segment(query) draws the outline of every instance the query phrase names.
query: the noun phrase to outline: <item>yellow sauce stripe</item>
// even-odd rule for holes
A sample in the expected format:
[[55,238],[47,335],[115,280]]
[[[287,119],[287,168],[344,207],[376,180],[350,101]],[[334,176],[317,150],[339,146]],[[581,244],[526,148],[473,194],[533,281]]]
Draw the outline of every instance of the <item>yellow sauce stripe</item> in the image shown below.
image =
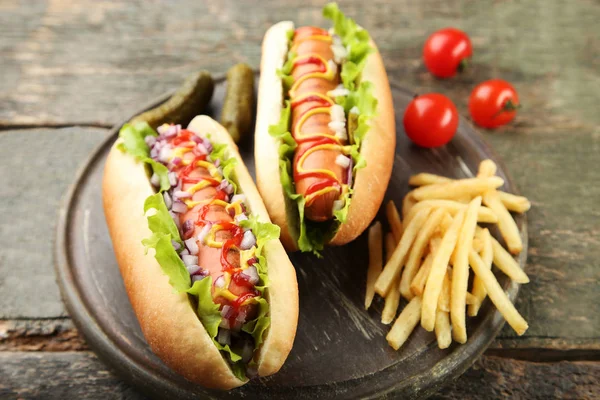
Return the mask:
[[230,209],[234,209],[236,215],[242,214],[243,212],[241,205],[241,201],[236,201],[236,202],[229,204],[228,203],[225,207],[226,211],[229,211]]
[[177,147],[175,148],[174,148],[170,155],[169,160],[170,161],[177,157],[182,158],[183,158],[183,155],[193,150],[192,149],[191,147]]
[[200,190],[201,190],[207,187],[212,186],[212,182],[207,180],[203,180],[198,183],[192,186],[185,190],[189,193],[192,194],[193,194]]
[[305,196],[305,205],[309,207],[316,197],[333,191],[339,191],[339,187],[329,186],[313,193],[307,196]]
[[321,114],[325,113],[329,115],[330,111],[330,107],[318,107],[310,110],[302,115],[295,127],[293,135],[296,139],[296,140],[301,141],[306,139],[320,137],[329,138],[336,141],[338,144],[341,140],[334,135],[332,135],[325,133],[316,133],[308,135],[302,134],[301,129],[304,124],[308,118],[316,114]]
[[295,40],[295,42],[291,49],[291,51],[295,51],[300,44],[306,41],[310,40],[314,40],[323,41],[327,43],[331,43],[332,41],[332,37],[328,35],[311,35],[313,36],[309,36]]
[[[309,172],[302,167],[307,156],[311,154],[316,151],[323,150],[335,150],[339,148],[339,145],[329,144],[323,144],[321,145],[315,146],[309,149],[302,155],[298,161],[297,167],[299,174]],[[323,169],[314,169],[309,171],[314,171],[325,174],[329,176],[335,180],[338,181],[337,177],[332,171]]]
[[210,199],[206,199],[198,201],[191,200],[187,199],[188,200],[183,200],[183,201],[186,205],[188,208],[192,208],[198,205],[205,205],[210,203],[211,201]]
[[222,229],[222,225],[218,224],[214,224],[211,228],[205,239],[206,243],[207,246],[215,248],[222,248],[223,244],[223,242],[219,242],[215,240],[215,233]]
[[326,65],[327,70],[324,72],[316,72],[303,75],[298,79],[294,81],[292,86],[289,91],[290,98],[295,98],[295,93],[299,85],[306,80],[312,78],[319,78],[328,80],[332,81],[335,76],[335,71],[329,67],[329,62]]
[[195,166],[202,167],[206,169],[207,169],[212,177],[218,180],[222,180],[222,177],[217,167],[216,167],[211,163],[207,161],[198,161]]

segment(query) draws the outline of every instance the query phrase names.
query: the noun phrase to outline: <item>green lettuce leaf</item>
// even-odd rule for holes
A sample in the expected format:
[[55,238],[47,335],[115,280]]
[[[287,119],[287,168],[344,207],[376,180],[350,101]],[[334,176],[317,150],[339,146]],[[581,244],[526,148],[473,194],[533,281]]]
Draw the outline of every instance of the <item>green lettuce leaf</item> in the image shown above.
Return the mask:
[[219,305],[214,303],[211,292],[212,284],[212,278],[208,276],[203,279],[195,282],[194,284],[187,292],[197,298],[198,302],[197,312],[199,317],[207,332],[213,341],[218,344],[215,340],[222,317],[219,310]]
[[151,128],[146,122],[141,122],[134,125],[125,123],[119,132],[119,136],[123,141],[117,145],[118,149],[133,156],[139,161],[143,162],[149,165],[154,173],[160,178],[160,191],[165,191],[169,189],[170,185],[168,177],[168,168],[164,165],[154,160],[149,157],[150,150],[144,139],[147,136],[156,136],[159,134]]
[[213,143],[213,149],[210,155],[213,162],[219,160],[219,164],[223,171],[223,176],[228,182],[232,184],[235,193],[237,193],[237,187],[234,169],[237,164],[237,159],[233,157],[229,157],[227,148],[227,144],[221,144]]
[[149,229],[154,233],[170,235],[172,239],[176,241],[183,246],[183,242],[180,237],[178,229],[172,217],[169,213],[162,194],[156,192],[156,194],[149,196],[144,203],[144,212],[147,213],[152,209],[156,210],[155,214],[147,216]]
[[259,298],[258,301],[259,310],[259,314],[257,318],[245,324],[242,328],[243,331],[251,334],[257,347],[263,342],[263,335],[266,330],[270,324],[270,319],[267,315],[269,310],[269,306],[267,302],[264,298]]

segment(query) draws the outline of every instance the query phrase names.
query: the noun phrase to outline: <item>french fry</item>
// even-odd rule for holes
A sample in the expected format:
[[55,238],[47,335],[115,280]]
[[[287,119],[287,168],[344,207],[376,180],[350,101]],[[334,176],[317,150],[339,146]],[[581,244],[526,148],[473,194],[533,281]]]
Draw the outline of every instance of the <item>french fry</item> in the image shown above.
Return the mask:
[[385,245],[386,263],[388,262],[392,255],[398,243],[398,241],[396,241],[394,236],[392,232],[387,232],[385,236]]
[[497,167],[495,163],[491,160],[490,159],[486,159],[486,160],[481,161],[478,168],[478,172],[477,177],[481,177],[482,178],[495,176],[497,171]]
[[472,248],[478,253],[482,253],[481,252],[483,249],[484,244],[482,240],[480,238],[474,237],[473,240],[472,244]]
[[423,292],[426,282],[428,276],[431,268],[433,257],[432,253],[430,252],[425,259],[411,283],[410,288],[411,291],[414,296],[422,296]]
[[[402,206],[402,210],[403,220],[407,216],[413,206],[415,205],[416,201],[413,196],[413,191],[411,191],[404,197]],[[406,222],[404,225],[408,225]]]
[[475,274],[480,277],[487,292],[490,299],[508,323],[515,331],[518,335],[522,335],[528,328],[528,324],[516,309],[496,279],[492,272],[485,264],[477,253],[471,250],[469,254],[469,262]]
[[498,217],[498,227],[509,249],[512,254],[518,254],[523,248],[519,230],[514,220],[506,208],[501,202],[497,191],[491,190],[484,194],[483,199],[484,204],[494,211]]
[[495,238],[491,237],[493,253],[493,263],[512,280],[521,284],[528,283],[529,279],[526,273],[521,268],[518,263],[513,257]]
[[[468,204],[464,204],[454,200],[425,200],[420,202],[419,202],[412,207],[410,212],[406,217],[404,221],[405,225],[409,223],[417,212],[424,208],[430,207],[435,208],[440,207],[444,207],[451,215],[455,215],[459,210],[467,208]],[[498,218],[494,212],[487,207],[480,207],[478,214],[478,222],[485,223],[498,223]]]
[[423,328],[430,332],[433,331],[438,300],[442,287],[443,280],[449,260],[458,239],[459,232],[465,217],[465,210],[461,210],[457,214],[448,230],[444,234],[440,248],[433,258],[431,270],[426,285],[423,297],[423,301],[421,321]]
[[437,304],[438,309],[449,313],[450,311],[451,284],[451,268],[447,268],[447,271],[443,278],[442,289],[439,296],[438,301],[438,306]]
[[430,239],[446,212],[445,210],[440,208],[431,213],[419,232],[411,248],[400,282],[400,291],[403,297],[409,300],[414,296],[410,290],[410,285],[414,277],[417,272],[417,268],[420,266],[424,251],[427,246]]
[[524,213],[531,208],[531,204],[529,200],[525,197],[512,194],[506,192],[498,191],[498,195],[503,205],[510,211],[518,213]]
[[420,297],[414,297],[402,311],[392,327],[392,328],[386,337],[386,339],[391,347],[397,350],[403,345],[418,323],[421,316],[421,309],[422,301]]
[[452,181],[452,179],[438,175],[433,174],[429,173],[420,173],[415,175],[414,175],[409,178],[409,185],[414,186],[423,186],[432,184],[443,183]]
[[377,278],[380,274],[382,270],[382,254],[383,250],[382,243],[382,233],[381,224],[378,220],[369,230],[368,235],[369,259],[369,263],[367,275],[367,281],[365,301],[365,309],[368,309],[372,303],[374,296],[374,284]]
[[491,177],[487,178],[471,178],[419,187],[411,192],[414,199],[420,201],[430,199],[455,199],[467,196],[473,197],[497,188],[504,184],[504,180],[498,177]]
[[452,341],[449,314],[450,313],[438,310],[436,313],[435,332],[439,348],[444,349],[449,347]]
[[[385,304],[382,313],[381,322],[386,325],[392,322],[396,315],[400,300],[399,277],[396,278],[392,285],[388,294],[385,298]],[[385,241],[386,255],[386,263],[390,259],[396,246],[396,243],[392,232],[387,232]]]
[[399,242],[402,235],[402,223],[398,211],[394,202],[391,199],[386,206],[386,213],[387,219],[397,244]]
[[478,196],[470,202],[468,207],[456,246],[456,255],[453,266],[451,297],[451,310],[450,314],[451,318],[453,339],[460,343],[466,343],[467,337],[465,316],[466,310],[466,298],[469,276],[469,264],[468,260],[469,252],[472,251],[472,243],[477,224],[477,211],[481,204],[482,198]]
[[467,305],[474,305],[479,304],[479,301],[472,293],[466,292],[465,301]]
[[400,274],[401,270],[405,263],[408,252],[423,224],[431,211],[431,209],[423,209],[418,214],[406,227],[401,239],[390,259],[386,264],[382,272],[375,283],[375,291],[384,298],[387,295],[394,280]]
[[[488,228],[484,229],[478,229],[477,234],[483,243],[483,248],[481,252],[481,256],[482,260],[487,267],[491,269],[494,255],[493,253],[492,238]],[[472,317],[477,315],[481,305],[486,296],[486,292],[482,281],[478,276],[474,276],[472,290],[473,296],[477,299],[477,303],[468,305],[468,315]]]

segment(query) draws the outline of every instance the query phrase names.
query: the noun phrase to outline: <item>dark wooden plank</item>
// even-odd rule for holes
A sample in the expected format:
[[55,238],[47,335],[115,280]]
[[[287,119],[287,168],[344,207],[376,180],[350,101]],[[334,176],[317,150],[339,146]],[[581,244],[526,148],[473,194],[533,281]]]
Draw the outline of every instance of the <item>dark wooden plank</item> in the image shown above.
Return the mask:
[[[190,0],[171,2],[73,0],[64,2],[42,1],[33,4],[24,0],[20,2],[3,2],[0,31],[3,42],[0,46],[0,68],[5,78],[0,83],[0,121],[5,124],[49,123],[113,123],[130,110],[179,83],[187,73],[203,67],[220,73],[233,63],[243,60],[258,67],[262,35],[271,23],[284,19],[292,19],[301,24],[321,24],[320,5],[309,2],[300,3],[289,0],[268,3],[257,0],[240,2],[201,2]],[[468,0],[374,1],[366,8],[361,0],[343,2],[343,8],[369,29],[382,49],[392,80],[421,91],[440,91],[450,94],[464,110],[468,93],[476,82],[493,77],[509,79],[516,84],[529,111],[520,118],[520,123],[542,127],[548,132],[555,129],[544,120],[555,113],[557,119],[570,117],[596,124],[599,120],[596,91],[591,83],[598,80],[598,47],[597,22],[600,18],[600,5],[587,1],[571,2],[567,8],[560,0],[537,0],[526,2],[473,2]],[[422,44],[427,33],[448,25],[463,28],[471,34],[475,48],[474,71],[456,80],[439,82],[426,73],[420,61]]]
[[2,181],[0,188],[0,213],[2,217],[2,229],[0,233],[0,314],[0,319],[43,318],[54,318],[66,315],[55,281],[52,252],[59,206],[62,197],[74,178],[76,169],[100,141],[105,137],[106,131],[101,129],[72,127],[63,129],[45,129],[6,131],[0,133],[0,146],[4,151],[0,165],[0,174]]
[[[600,397],[600,362],[590,362],[535,363],[488,356],[484,356],[458,380],[450,383],[431,399],[490,399],[494,398],[539,399],[561,398],[566,399],[594,399]],[[20,398],[27,399],[42,398],[50,392],[54,398],[77,398],[110,400],[114,399],[129,400],[144,398],[129,386],[113,376],[93,354],[88,352],[34,353],[22,353],[0,352],[0,398],[5,399]]]

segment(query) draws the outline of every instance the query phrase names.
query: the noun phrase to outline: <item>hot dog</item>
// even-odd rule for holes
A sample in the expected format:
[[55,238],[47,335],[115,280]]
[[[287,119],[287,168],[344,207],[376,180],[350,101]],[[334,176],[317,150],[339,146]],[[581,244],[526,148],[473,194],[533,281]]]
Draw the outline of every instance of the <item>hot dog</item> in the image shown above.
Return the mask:
[[268,214],[231,137],[223,127],[209,117],[197,116],[185,130],[177,125],[162,125],[156,133],[148,124],[125,125],[106,162],[103,184],[103,198],[105,213],[116,256],[129,297],[145,337],[152,349],[165,363],[188,379],[211,388],[229,389],[244,384],[249,377],[270,375],[278,371],[289,353],[295,336],[298,314],[298,296],[295,272],[278,238],[280,229],[271,223]]
[[324,16],[333,20],[334,26],[330,30],[314,27],[295,28],[291,21],[280,22],[269,29],[264,36],[255,139],[255,151],[257,183],[272,219],[281,228],[282,240],[287,249],[318,252],[327,244],[340,245],[350,242],[363,232],[375,216],[383,199],[391,174],[395,149],[395,123],[391,92],[381,56],[367,32],[343,15],[334,2],[324,7]]

